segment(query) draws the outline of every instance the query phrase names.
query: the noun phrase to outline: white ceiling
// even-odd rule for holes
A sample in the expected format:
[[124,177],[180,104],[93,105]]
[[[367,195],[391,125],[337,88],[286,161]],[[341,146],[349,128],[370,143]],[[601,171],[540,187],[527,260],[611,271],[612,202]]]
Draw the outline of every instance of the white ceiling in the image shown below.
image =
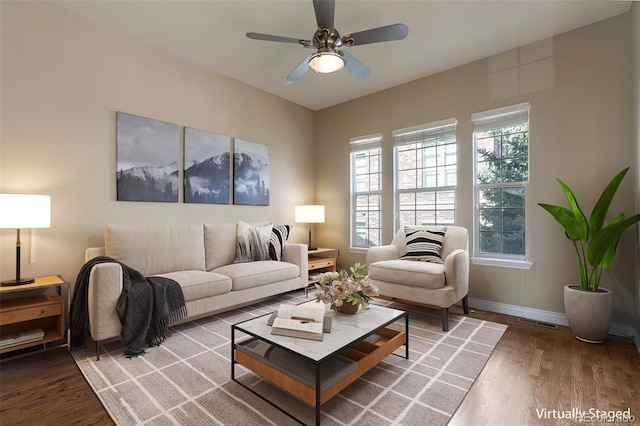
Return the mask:
[[314,110],[324,108],[423,77],[629,11],[631,1],[402,1],[336,0],[335,27],[342,34],[403,22],[409,27],[409,36],[404,40],[347,48],[349,53],[373,70],[368,79],[358,80],[344,70],[333,74],[317,75],[309,71],[299,81],[288,83],[286,77],[311,51],[295,44],[269,42],[246,39],[245,32],[257,32],[310,40],[317,27],[312,0],[269,1],[265,0],[153,1],[55,1],[51,3],[134,38],[214,71]]

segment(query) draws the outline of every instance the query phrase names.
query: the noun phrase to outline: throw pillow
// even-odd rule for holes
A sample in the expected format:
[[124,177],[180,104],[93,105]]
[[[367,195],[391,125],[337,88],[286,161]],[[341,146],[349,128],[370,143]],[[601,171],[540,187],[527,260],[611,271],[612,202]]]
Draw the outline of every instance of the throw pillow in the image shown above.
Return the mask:
[[273,227],[269,244],[269,255],[272,260],[280,261],[282,257],[282,253],[286,244],[289,235],[290,229],[289,225],[273,225]]
[[425,261],[435,263],[444,263],[440,255],[446,230],[446,227],[442,227],[426,229],[421,229],[405,226],[405,236],[406,240],[405,251],[400,259],[410,260]]
[[263,260],[270,260],[269,253],[269,243],[272,231],[272,225],[256,226],[248,224],[244,222],[238,222],[236,241],[236,257],[233,263],[239,263]]

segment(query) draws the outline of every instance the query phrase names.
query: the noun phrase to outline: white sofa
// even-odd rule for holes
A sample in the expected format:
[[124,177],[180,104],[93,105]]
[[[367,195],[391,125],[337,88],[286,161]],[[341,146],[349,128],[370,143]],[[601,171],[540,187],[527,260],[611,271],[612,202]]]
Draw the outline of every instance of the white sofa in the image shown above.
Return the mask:
[[[306,287],[308,283],[308,266],[307,246],[303,244],[285,244],[281,261],[270,260],[235,263],[237,223],[214,224],[198,223],[193,224],[159,225],[136,225],[108,224],[104,225],[105,247],[88,248],[85,253],[86,261],[98,256],[109,256],[139,271],[145,276],[161,276],[175,280],[182,287],[188,315],[183,321],[192,320],[260,300],[281,293]],[[121,326],[116,307],[122,288],[122,269],[119,263],[99,263],[92,268],[89,279],[88,299],[90,337],[96,342],[96,350],[99,357],[100,341],[120,336]]]
[[[468,232],[466,228],[455,226],[447,226],[440,254],[443,263],[436,263],[412,260],[405,260],[401,258],[405,251],[406,241],[404,229],[400,229],[396,234],[390,245],[378,246],[369,248],[366,259],[368,276],[379,289],[380,295],[405,301],[438,306],[441,310],[441,314],[443,331],[448,331],[448,308],[457,302],[462,301],[464,313],[468,314],[469,265],[468,238]],[[416,226],[417,229],[429,229],[429,227]]]

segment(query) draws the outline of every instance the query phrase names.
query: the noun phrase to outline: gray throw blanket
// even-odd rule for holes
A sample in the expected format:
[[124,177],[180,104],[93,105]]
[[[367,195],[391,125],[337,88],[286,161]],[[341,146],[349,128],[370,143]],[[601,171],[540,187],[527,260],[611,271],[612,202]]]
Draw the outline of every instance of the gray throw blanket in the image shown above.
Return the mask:
[[105,256],[101,256],[90,260],[82,267],[77,277],[70,309],[71,347],[83,345],[90,333],[89,328],[88,301],[88,286],[91,269],[97,264],[111,262],[120,264],[123,272],[123,288],[118,301],[116,309],[122,325],[121,337],[126,346],[125,354],[127,357],[140,355],[145,353],[145,348],[158,345],[171,335],[169,324],[186,317],[187,312],[181,287],[173,280],[162,277],[145,277],[138,271],[112,258]]

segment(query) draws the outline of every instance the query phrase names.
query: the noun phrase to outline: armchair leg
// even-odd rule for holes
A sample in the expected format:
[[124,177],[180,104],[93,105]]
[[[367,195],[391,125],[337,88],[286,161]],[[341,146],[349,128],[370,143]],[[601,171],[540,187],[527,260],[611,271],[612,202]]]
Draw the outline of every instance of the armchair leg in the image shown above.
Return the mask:
[[465,295],[462,299],[463,310],[465,314],[469,314],[468,299],[468,295]]
[[449,331],[449,326],[448,322],[449,312],[448,308],[441,308],[441,313],[442,325],[443,331]]

